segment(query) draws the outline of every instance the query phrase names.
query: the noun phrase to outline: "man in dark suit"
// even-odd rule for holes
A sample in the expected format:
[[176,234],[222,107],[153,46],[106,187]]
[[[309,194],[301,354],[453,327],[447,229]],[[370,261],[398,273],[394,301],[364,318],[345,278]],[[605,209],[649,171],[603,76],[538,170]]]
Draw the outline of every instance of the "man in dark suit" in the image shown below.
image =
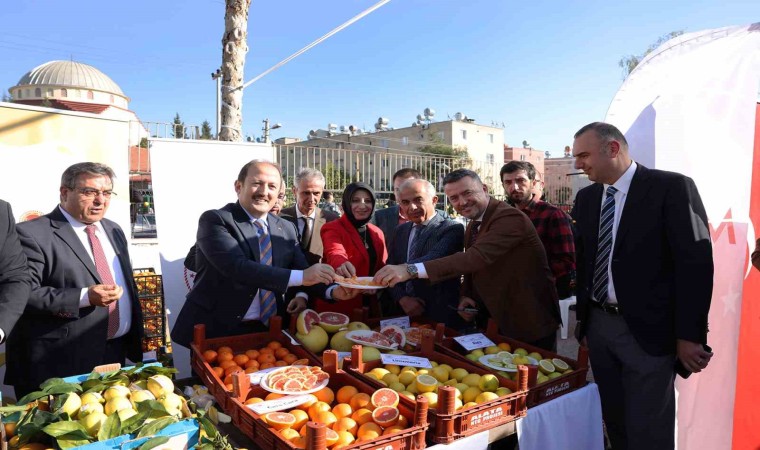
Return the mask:
[[32,289],[26,309],[8,340],[6,384],[14,385],[18,397],[37,389],[42,382],[51,377],[62,377],[90,372],[96,366],[109,363],[125,363],[125,357],[137,363],[142,360],[142,315],[133,278],[126,237],[118,224],[105,218],[113,192],[114,173],[109,167],[99,163],[86,162],[69,166],[62,175],[60,190],[60,204],[50,213],[34,220],[18,224],[17,228],[32,277]]
[[[459,309],[474,308],[494,319],[503,334],[547,350],[556,350],[556,332],[561,322],[557,294],[544,249],[533,225],[524,214],[504,202],[491,198],[476,172],[465,169],[458,169],[448,174],[443,181],[445,192],[456,211],[471,220],[465,233],[465,251],[422,263],[386,266],[375,275],[374,282],[391,286],[415,278],[427,278],[433,283],[463,276]],[[467,321],[475,320],[475,313],[461,311],[460,315]]]
[[[388,252],[393,247],[393,243],[396,227],[409,221],[403,214],[398,204],[385,208],[376,210],[371,222],[380,228],[383,232]],[[399,198],[401,185],[408,179],[422,179],[421,173],[415,169],[409,168],[402,168],[394,173],[392,181],[395,198]]]
[[[396,234],[397,238],[390,250],[388,264],[412,264],[432,260],[462,251],[464,247],[464,226],[450,219],[445,219],[437,214],[435,208],[438,199],[433,185],[429,181],[418,179],[409,179],[403,183],[400,189],[399,205],[403,213],[410,221],[397,227]],[[464,325],[455,311],[459,301],[460,280],[456,278],[432,285],[428,280],[416,279],[397,284],[390,290],[394,300],[408,316],[425,316],[448,326],[457,328]]]
[[18,319],[23,313],[29,296],[31,285],[31,280],[28,273],[27,260],[22,250],[15,226],[15,222],[11,207],[7,202],[0,200],[0,344],[2,344],[13,329]]
[[713,286],[713,260],[706,213],[694,182],[681,174],[648,169],[630,159],[627,140],[618,129],[606,123],[596,122],[585,126],[576,133],[572,151],[577,169],[582,169],[594,183],[578,192],[572,214],[579,231],[577,246],[577,336],[583,343],[587,338],[594,377],[599,387],[605,424],[614,449],[673,449],[675,417],[674,379],[678,365],[684,374],[701,371],[708,365],[712,354],[705,349],[708,316]]
[[[254,160],[243,166],[234,185],[239,200],[220,209],[205,211],[200,218],[197,233],[196,278],[172,330],[172,338],[175,343],[188,347],[192,341],[194,324],[206,324],[206,336],[210,338],[243,334],[268,330],[269,319],[276,314],[286,318],[305,309],[307,303],[306,294],[322,298],[349,299],[357,294],[341,287],[327,289],[326,284],[332,284],[335,272],[329,265],[321,264],[309,265],[299,244],[296,228],[292,223],[268,213],[276,200],[282,181],[279,167],[270,162]],[[294,287],[310,286],[304,289]]]
[[318,170],[310,168],[303,168],[296,174],[293,189],[296,200],[296,204],[281,211],[280,217],[291,222],[296,226],[301,246],[310,265],[321,262],[323,254],[323,245],[321,237],[321,229],[324,224],[337,219],[340,215],[318,208],[325,185],[325,179],[322,173]]

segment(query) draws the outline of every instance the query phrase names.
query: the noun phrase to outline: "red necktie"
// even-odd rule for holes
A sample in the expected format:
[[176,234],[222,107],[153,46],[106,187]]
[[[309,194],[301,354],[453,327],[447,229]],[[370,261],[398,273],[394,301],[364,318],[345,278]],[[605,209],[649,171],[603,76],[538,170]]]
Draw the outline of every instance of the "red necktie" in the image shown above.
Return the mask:
[[[99,239],[96,234],[96,226],[92,224],[85,226],[85,231],[88,236],[90,243],[96,268],[101,280],[102,284],[109,285],[114,285],[116,284],[112,275],[102,246]],[[118,300],[109,304],[108,333],[109,340],[114,337],[119,327],[119,315]]]

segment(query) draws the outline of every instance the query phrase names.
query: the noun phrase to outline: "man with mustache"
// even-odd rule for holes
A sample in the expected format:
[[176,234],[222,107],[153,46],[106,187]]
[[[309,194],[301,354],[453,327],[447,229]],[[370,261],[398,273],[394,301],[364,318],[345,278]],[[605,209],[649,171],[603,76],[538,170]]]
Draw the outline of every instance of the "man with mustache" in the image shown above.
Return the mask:
[[460,316],[467,321],[473,321],[478,313],[463,310],[476,308],[482,317],[489,316],[498,323],[501,333],[532,345],[552,351],[556,349],[556,332],[560,323],[558,299],[544,249],[533,225],[523,213],[505,203],[491,197],[477,174],[469,169],[458,169],[448,174],[443,181],[444,190],[455,210],[470,221],[465,233],[465,251],[421,263],[384,266],[374,277],[374,282],[391,286],[416,278],[429,279],[432,284],[464,275],[459,304]]

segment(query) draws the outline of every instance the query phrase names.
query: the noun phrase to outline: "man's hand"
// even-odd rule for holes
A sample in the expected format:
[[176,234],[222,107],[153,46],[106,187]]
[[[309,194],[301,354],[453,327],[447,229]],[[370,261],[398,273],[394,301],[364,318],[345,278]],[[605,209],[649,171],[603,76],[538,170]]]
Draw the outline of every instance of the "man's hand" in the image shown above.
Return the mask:
[[399,299],[399,304],[407,315],[411,317],[419,316],[424,314],[425,308],[425,302],[422,298],[407,296],[405,296]]
[[286,311],[290,314],[297,314],[306,309],[307,303],[307,299],[303,297],[297,296],[292,299],[287,306]]
[[351,278],[356,276],[356,270],[354,266],[350,261],[346,261],[340,266],[336,269],[336,273],[341,276],[347,278]]
[[706,368],[713,355],[714,354],[705,350],[702,344],[681,339],[677,339],[677,356],[685,368],[693,373],[697,373]]
[[334,281],[335,271],[331,266],[326,264],[316,264],[303,271],[303,286],[310,286],[321,283],[330,284]]
[[334,290],[333,288],[331,295],[333,299],[340,300],[348,300],[352,299],[358,295],[360,295],[362,291],[358,289],[353,289],[342,286],[337,286]]
[[93,285],[88,288],[88,296],[90,304],[94,306],[106,307],[115,301],[119,300],[123,293],[123,288],[117,285]]
[[386,265],[377,272],[373,279],[373,283],[388,286],[395,286],[397,283],[404,282],[411,279],[411,275],[407,272],[406,264],[401,264],[399,265]]
[[461,311],[466,308],[477,309],[478,305],[473,299],[465,296],[461,296],[458,308],[459,309],[458,313],[465,321],[470,322],[474,320],[477,314],[478,313],[472,312]]

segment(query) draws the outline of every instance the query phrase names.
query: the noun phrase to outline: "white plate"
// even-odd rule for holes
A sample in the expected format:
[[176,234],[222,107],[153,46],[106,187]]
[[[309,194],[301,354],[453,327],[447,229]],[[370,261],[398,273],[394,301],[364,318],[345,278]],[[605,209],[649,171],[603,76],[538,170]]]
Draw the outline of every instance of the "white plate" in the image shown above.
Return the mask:
[[268,383],[268,379],[275,374],[284,370],[291,367],[308,367],[306,366],[285,366],[279,370],[273,371],[263,378],[261,380],[259,385],[264,389],[270,392],[278,394],[287,395],[296,395],[313,393],[318,391],[325,387],[329,382],[329,377],[321,382],[315,387],[311,389],[294,392],[292,391],[284,391],[276,389],[270,387]]
[[381,334],[377,332],[369,330],[356,330],[347,333],[344,337],[349,340],[355,343],[362,345],[376,348],[380,349],[391,350],[395,350],[399,346],[395,343],[391,343],[391,346],[385,346],[385,345],[368,342],[360,339],[362,337],[369,337],[377,335],[389,342],[391,341]]
[[[497,357],[494,353],[490,355],[485,355],[479,358],[478,362],[487,367],[495,370],[509,372],[517,372],[517,366],[514,368],[501,367],[493,364],[487,360]],[[538,361],[531,357],[527,357],[528,361],[529,361],[529,365],[538,365]],[[512,360],[509,358],[505,358],[505,360]]]
[[[386,288],[386,286],[371,286],[358,284],[354,284],[347,282],[338,281],[337,284],[342,286],[355,289],[368,290],[377,290]],[[371,281],[374,277],[358,277],[355,279],[362,281]]]

